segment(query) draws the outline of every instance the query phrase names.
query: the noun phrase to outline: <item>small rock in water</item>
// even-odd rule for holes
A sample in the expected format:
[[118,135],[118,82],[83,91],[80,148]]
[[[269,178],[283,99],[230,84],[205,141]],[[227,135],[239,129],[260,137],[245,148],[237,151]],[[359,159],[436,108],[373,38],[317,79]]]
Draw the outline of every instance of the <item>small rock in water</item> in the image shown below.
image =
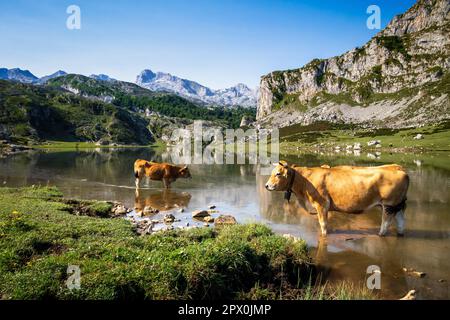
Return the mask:
[[164,217],[164,222],[167,223],[173,223],[175,220],[175,218],[173,214],[166,214]]
[[402,270],[408,274],[419,278],[422,278],[426,276],[426,273],[424,272],[417,271],[411,268],[407,269],[409,268],[403,268]]
[[223,225],[232,225],[237,224],[237,222],[235,218],[233,216],[229,215],[221,215],[215,219],[215,224],[216,226]]
[[203,225],[206,227],[209,227],[209,225],[206,221]]
[[190,225],[188,221],[185,225],[187,226],[185,227],[189,227]]
[[158,210],[153,208],[149,206],[145,206],[147,207],[144,207],[143,214],[146,215],[155,214],[159,212]]
[[196,210],[192,212],[192,217],[196,218],[201,217],[205,217],[211,215],[205,210]]
[[214,205],[210,205],[209,204],[208,209],[212,209],[211,210],[216,208],[216,206]]
[[179,213],[183,213],[185,210],[186,209],[183,208],[179,209]]
[[416,291],[414,290],[410,290],[405,296],[398,300],[416,300],[416,295],[415,297]]
[[127,208],[122,204],[117,204],[113,207],[112,211],[114,214],[119,215],[123,215],[129,212]]

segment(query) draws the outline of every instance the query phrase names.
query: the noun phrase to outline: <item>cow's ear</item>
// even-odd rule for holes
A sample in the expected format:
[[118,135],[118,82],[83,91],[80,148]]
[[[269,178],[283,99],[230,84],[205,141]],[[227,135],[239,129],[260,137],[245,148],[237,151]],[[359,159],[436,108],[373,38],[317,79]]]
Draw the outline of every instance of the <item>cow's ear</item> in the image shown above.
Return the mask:
[[279,161],[279,165],[283,166],[284,168],[288,168],[288,163],[285,161]]

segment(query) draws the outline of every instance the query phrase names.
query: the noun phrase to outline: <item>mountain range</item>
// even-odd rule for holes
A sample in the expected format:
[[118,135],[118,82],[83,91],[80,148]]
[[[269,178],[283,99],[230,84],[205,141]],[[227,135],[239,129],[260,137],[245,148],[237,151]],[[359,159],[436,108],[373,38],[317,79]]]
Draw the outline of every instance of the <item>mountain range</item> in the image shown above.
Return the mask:
[[177,94],[193,101],[209,105],[234,106],[255,107],[256,105],[257,91],[251,89],[244,84],[240,83],[235,86],[225,89],[213,90],[194,81],[189,80],[177,77],[168,73],[160,72],[156,72],[146,69],[137,76],[136,84],[154,91],[165,91]]
[[272,72],[261,78],[257,115],[260,124],[281,127],[296,124],[306,125],[318,121],[375,125],[386,127],[409,127],[446,120],[450,117],[450,0],[418,0],[408,11],[393,18],[387,26],[361,47],[353,49],[341,55],[326,59],[315,59],[299,69]]
[[[148,69],[141,72],[136,79],[136,84],[151,91],[172,93],[180,96],[199,104],[211,106],[222,106],[231,107],[235,106],[250,107],[256,107],[256,99],[257,95],[256,90],[252,90],[244,84],[240,84],[226,89],[214,90],[200,84],[194,81],[183,79],[167,73],[159,72],[155,73]],[[60,70],[50,75],[39,78],[34,75],[28,70],[22,70],[18,68],[10,69],[0,68],[0,79],[6,80],[17,81],[22,83],[39,84],[44,84],[50,80],[68,74]],[[105,74],[93,74],[88,77],[96,80],[109,82],[118,80],[112,78]]]
[[243,118],[255,119],[255,108],[235,107],[231,108],[218,106],[214,107],[205,107],[173,93],[152,91],[136,84],[107,78],[103,75],[93,75],[89,77],[60,71],[40,79],[25,70],[2,70],[2,77],[8,80],[0,79],[0,141],[24,144],[53,140],[64,141],[87,141],[102,144],[149,144],[157,138],[168,140],[175,129],[191,126],[194,120],[203,120],[206,126],[238,128]]

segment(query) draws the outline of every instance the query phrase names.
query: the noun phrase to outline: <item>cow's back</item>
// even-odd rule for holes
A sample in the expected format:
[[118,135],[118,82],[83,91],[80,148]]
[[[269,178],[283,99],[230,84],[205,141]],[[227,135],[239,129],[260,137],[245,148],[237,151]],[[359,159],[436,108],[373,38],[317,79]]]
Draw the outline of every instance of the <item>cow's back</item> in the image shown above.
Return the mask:
[[405,200],[409,183],[409,179],[407,174],[401,166],[393,164],[374,167],[341,166],[328,169],[321,168],[316,174],[323,177],[323,189],[329,197],[334,210],[346,212],[360,212],[379,204],[396,205]]

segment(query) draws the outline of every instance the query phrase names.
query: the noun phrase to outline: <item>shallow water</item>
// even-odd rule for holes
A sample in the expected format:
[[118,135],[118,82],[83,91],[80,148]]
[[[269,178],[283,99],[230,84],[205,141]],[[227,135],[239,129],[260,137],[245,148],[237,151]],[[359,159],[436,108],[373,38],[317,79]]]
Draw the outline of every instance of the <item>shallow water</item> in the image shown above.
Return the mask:
[[[178,180],[169,191],[163,190],[161,182],[148,182],[137,197],[134,188],[133,163],[136,158],[165,160],[165,155],[157,155],[150,149],[121,149],[115,150],[56,152],[47,151],[19,154],[0,160],[0,181],[4,186],[55,185],[68,197],[120,201],[138,211],[148,205],[161,211],[151,219],[159,219],[167,213],[173,213],[179,221],[173,226],[203,225],[203,222],[192,220],[191,211],[206,208],[210,205],[215,205],[218,212],[212,215],[231,214],[240,222],[256,221],[268,224],[276,233],[287,233],[303,238],[314,248],[312,253],[317,261],[326,268],[327,281],[346,280],[363,283],[367,277],[366,270],[369,265],[380,266],[382,275],[380,295],[385,298],[399,298],[411,289],[416,289],[418,298],[449,299],[450,263],[450,206],[450,182],[449,153],[404,155],[336,155],[307,154],[287,159],[297,164],[312,166],[324,164],[350,164],[371,165],[395,162],[407,168],[411,178],[406,215],[407,220],[405,238],[396,238],[394,226],[388,236],[380,239],[377,235],[381,219],[380,209],[374,209],[358,216],[331,212],[329,222],[330,233],[326,240],[321,239],[316,216],[308,213],[297,204],[294,195],[289,204],[285,202],[281,193],[268,192],[263,188],[268,176],[260,175],[260,167],[256,165],[191,165],[192,180]],[[406,267],[427,273],[424,278],[416,278],[406,274],[402,269]]]

